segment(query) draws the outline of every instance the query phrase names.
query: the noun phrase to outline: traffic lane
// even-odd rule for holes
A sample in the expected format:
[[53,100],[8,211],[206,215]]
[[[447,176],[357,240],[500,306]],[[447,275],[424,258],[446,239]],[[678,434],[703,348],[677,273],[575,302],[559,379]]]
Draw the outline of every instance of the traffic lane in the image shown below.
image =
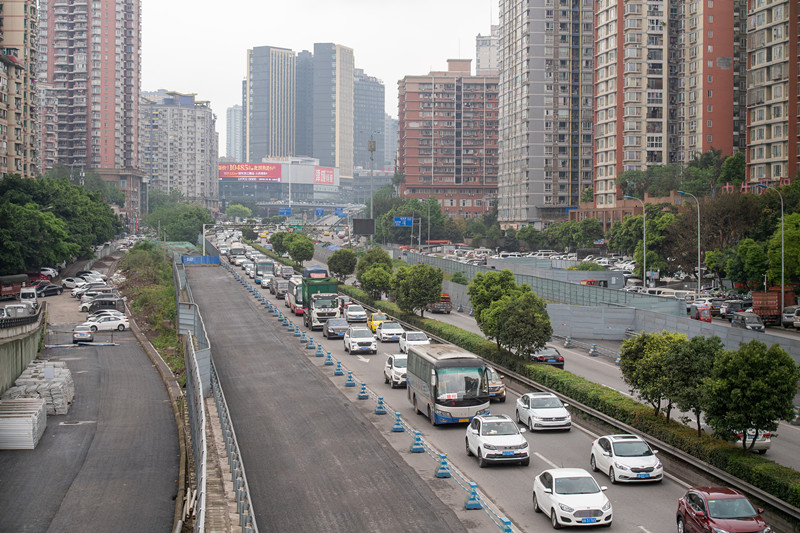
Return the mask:
[[[349,370],[353,371],[356,383],[365,382],[372,391],[382,396],[392,409],[400,411],[403,419],[422,433],[423,438],[433,446],[448,455],[448,461],[468,478],[476,482],[482,492],[522,531],[538,531],[548,523],[545,516],[533,514],[531,498],[533,478],[543,470],[556,467],[578,467],[589,470],[590,443],[598,436],[574,428],[569,432],[526,432],[526,438],[531,446],[532,458],[530,467],[515,465],[495,465],[481,470],[474,457],[467,457],[465,449],[466,425],[431,426],[426,417],[414,413],[406,389],[393,389],[383,380],[383,366],[388,355],[399,352],[395,343],[378,343],[378,355],[348,355],[343,350],[342,342],[323,341],[325,348]],[[676,501],[685,491],[685,487],[669,479],[659,483],[650,483],[640,489],[630,484],[611,485],[606,474],[592,473],[599,484],[608,486],[606,493],[614,507],[614,523],[625,531],[649,531],[653,533],[672,531]],[[516,396],[509,393],[506,403],[491,403],[492,413],[502,413],[514,418]],[[646,514],[641,512],[643,495],[642,490],[646,490],[648,510]]]
[[[171,531],[179,466],[179,452],[175,422],[163,382],[147,356],[130,332],[114,334],[121,346],[104,347],[46,348],[42,358],[66,362],[75,383],[76,396],[68,414],[48,416],[46,431],[35,451],[0,451],[0,508],[15,511],[0,513],[0,531]],[[48,334],[48,341],[70,344],[71,330]]]
[[385,439],[307,356],[311,352],[247,293],[221,268],[187,268],[187,276],[204,319],[218,372],[228,403],[248,476],[257,522],[276,531],[393,531],[399,524],[411,531],[466,531],[465,527],[408,465],[386,443]]

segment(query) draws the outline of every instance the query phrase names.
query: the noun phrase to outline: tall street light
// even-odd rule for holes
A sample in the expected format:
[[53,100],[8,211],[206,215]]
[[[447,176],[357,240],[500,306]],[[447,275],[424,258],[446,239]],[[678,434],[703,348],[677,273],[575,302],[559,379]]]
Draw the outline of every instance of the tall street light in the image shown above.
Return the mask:
[[763,189],[772,190],[779,195],[781,204],[781,307],[783,307],[784,301],[785,282],[784,277],[784,249],[785,251],[784,242],[784,203],[782,195],[777,188],[768,186],[763,184],[757,184],[758,187]]
[[635,200],[641,203],[643,212],[643,279],[643,285],[646,289],[648,285],[647,281],[646,258],[646,214],[645,205],[644,201],[638,198],[627,195],[623,198]]
[[697,281],[698,279],[697,288],[697,294],[699,298],[701,290],[701,262],[700,239],[700,216],[699,201],[696,196],[690,193],[683,191],[678,190],[678,194],[691,196],[695,200],[697,209]]

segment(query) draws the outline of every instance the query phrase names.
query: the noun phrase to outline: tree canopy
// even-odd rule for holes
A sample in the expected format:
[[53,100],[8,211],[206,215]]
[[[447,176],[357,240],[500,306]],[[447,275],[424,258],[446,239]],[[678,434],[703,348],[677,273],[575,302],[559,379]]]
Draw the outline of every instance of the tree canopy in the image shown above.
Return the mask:
[[438,301],[442,290],[443,273],[440,269],[424,264],[399,267],[391,283],[392,294],[401,310],[411,313],[419,312],[422,317],[427,305]]
[[352,250],[346,249],[341,249],[334,252],[328,259],[327,263],[330,273],[340,281],[344,282],[346,278],[354,273],[357,262],[356,254]]

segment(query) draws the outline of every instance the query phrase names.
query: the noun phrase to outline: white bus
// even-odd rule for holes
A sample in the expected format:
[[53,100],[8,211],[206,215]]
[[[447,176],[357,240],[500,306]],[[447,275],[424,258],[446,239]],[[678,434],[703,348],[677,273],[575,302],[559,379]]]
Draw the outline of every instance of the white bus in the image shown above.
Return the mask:
[[286,304],[295,315],[303,315],[302,281],[302,278],[293,278],[289,280],[289,287],[286,296]]
[[469,423],[475,415],[488,413],[490,402],[487,367],[482,359],[456,346],[439,344],[437,345],[413,345],[408,348],[407,388],[409,400],[415,408],[415,412],[425,414],[433,425],[452,423]]

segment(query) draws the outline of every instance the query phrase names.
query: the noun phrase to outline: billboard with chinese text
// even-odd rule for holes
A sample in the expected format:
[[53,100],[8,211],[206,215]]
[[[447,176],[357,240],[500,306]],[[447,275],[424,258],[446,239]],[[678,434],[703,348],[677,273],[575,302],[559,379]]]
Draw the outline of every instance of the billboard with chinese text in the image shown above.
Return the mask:
[[273,163],[221,163],[218,165],[219,177],[221,179],[243,181],[272,182],[281,182],[281,165]]
[[334,183],[334,168],[320,167],[314,167],[314,184],[333,185]]

